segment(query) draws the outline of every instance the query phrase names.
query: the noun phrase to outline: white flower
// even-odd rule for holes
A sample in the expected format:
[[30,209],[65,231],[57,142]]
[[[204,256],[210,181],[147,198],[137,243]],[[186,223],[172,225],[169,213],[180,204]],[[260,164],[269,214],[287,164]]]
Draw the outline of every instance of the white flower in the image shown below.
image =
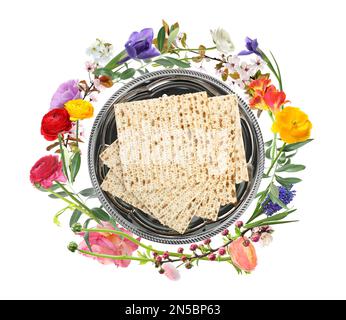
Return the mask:
[[233,43],[228,32],[221,28],[219,28],[215,30],[211,30],[211,34],[214,42],[216,46],[217,50],[225,54],[232,52],[235,48]]
[[265,66],[265,62],[258,56],[257,55],[255,59],[251,59],[251,63],[252,63],[254,68],[256,71],[257,72],[259,70],[263,70]]
[[262,234],[260,238],[260,243],[262,247],[268,246],[273,240],[273,238],[271,234],[267,232],[266,232],[262,233]]
[[238,72],[240,76],[240,79],[244,81],[249,81],[251,76],[255,74],[255,69],[253,65],[248,64],[244,62],[242,62],[240,66],[240,68]]
[[95,39],[97,40],[88,48],[87,47],[86,53],[92,57],[93,57],[94,61],[97,62],[104,62],[108,61],[111,57],[113,53],[113,46],[109,43],[107,43],[99,39]]
[[226,65],[231,72],[238,72],[240,67],[240,58],[236,55],[232,56],[227,57],[227,61]]

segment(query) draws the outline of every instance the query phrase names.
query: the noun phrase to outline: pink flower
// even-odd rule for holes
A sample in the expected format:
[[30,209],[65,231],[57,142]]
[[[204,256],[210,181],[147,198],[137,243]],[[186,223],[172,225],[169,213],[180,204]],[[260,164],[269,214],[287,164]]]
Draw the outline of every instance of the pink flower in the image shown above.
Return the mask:
[[165,272],[164,273],[167,277],[167,278],[171,280],[176,281],[180,279],[180,274],[178,270],[176,268],[172,263],[166,263],[162,265],[162,269],[163,268]]
[[[92,252],[102,254],[117,256],[132,256],[132,253],[138,249],[138,245],[134,243],[126,238],[122,238],[118,235],[112,233],[96,232],[90,232],[89,237],[89,241],[91,246]],[[88,257],[95,259],[102,264],[114,264],[119,267],[126,267],[130,264],[131,260],[115,260],[107,258],[93,257],[86,254],[82,254]],[[79,246],[79,250],[90,251],[85,241],[84,240]],[[97,226],[97,228],[115,230],[110,223],[104,223],[104,226]],[[122,228],[118,228],[123,232],[132,235],[130,232]],[[82,236],[85,234],[81,234]]]
[[85,64],[85,67],[88,72],[93,72],[96,68],[96,63],[95,63],[91,61],[87,61]]
[[69,100],[73,100],[81,98],[80,92],[78,86],[78,80],[69,80],[69,81],[62,83],[52,97],[50,105],[51,109],[59,108],[63,108],[65,103],[69,101]]
[[96,89],[100,91],[104,90],[106,89],[105,85],[104,87],[100,79],[96,78],[95,78],[93,82]]
[[[250,272],[254,270],[256,268],[257,264],[257,258],[255,249],[251,242],[248,242],[248,239],[245,237],[241,237],[229,244],[229,250],[232,261],[237,267],[245,271]],[[246,242],[246,245],[244,245],[244,242]]]
[[63,173],[62,168],[62,163],[57,155],[49,155],[41,158],[35,163],[30,172],[30,180],[32,184],[37,184],[46,189],[52,186],[54,181],[66,182],[66,178]]

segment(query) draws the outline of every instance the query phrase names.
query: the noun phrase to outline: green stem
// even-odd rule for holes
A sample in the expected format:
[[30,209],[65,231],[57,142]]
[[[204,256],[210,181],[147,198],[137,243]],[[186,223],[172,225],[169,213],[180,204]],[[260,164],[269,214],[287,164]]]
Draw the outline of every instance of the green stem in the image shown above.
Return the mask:
[[150,262],[155,262],[155,260],[153,259],[145,258],[141,257],[129,256],[123,255],[125,256],[118,256],[103,254],[96,253],[84,250],[78,249],[79,252],[84,254],[96,257],[109,259],[116,260],[132,260]]
[[72,206],[74,208],[79,207],[76,204],[69,200],[63,197],[54,191],[49,188],[48,187],[47,191],[54,195],[58,198],[69,204],[69,206]]
[[89,216],[91,215],[93,218],[93,214],[92,214],[90,209],[83,203],[78,199],[66,188],[64,188],[66,187],[59,182],[57,180],[56,182],[60,187],[62,189],[68,194],[71,198],[72,199],[82,207],[88,212],[89,212]]
[[271,165],[266,173],[266,175],[269,175],[272,169],[280,157],[286,145],[286,143],[284,143],[282,147],[281,147],[279,152],[275,158],[274,161],[272,161]]
[[[197,51],[201,49],[198,48],[178,48],[176,49],[173,50],[179,52],[186,51]],[[203,50],[207,51],[214,50],[216,49],[216,46],[212,47],[206,48]]]
[[76,144],[78,148],[79,145],[79,120],[77,120],[76,123]]
[[61,156],[62,161],[63,165],[63,171],[65,175],[68,180],[69,182],[70,180],[66,166],[64,150],[63,149],[63,141],[62,141],[63,139],[61,134],[59,134],[58,137],[59,145]]

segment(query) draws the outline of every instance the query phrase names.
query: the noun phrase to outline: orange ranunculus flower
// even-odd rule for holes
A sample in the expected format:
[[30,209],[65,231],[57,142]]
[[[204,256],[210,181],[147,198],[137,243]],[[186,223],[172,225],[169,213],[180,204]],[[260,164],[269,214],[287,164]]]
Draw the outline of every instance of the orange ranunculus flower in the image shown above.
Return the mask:
[[263,77],[252,81],[248,86],[249,89],[254,92],[254,96],[258,95],[263,96],[266,90],[270,84],[271,80],[265,77]]
[[263,97],[266,105],[267,105],[272,112],[276,113],[276,112],[280,111],[282,105],[283,105],[289,101],[286,101],[286,94],[282,91],[278,91],[274,85],[270,85],[266,90]]
[[289,106],[278,112],[277,112],[275,116],[275,120],[272,126],[272,131],[275,133],[279,133],[282,140],[287,143],[292,143],[301,142],[307,140],[310,136],[312,125],[308,118],[308,115],[301,111],[299,108]]

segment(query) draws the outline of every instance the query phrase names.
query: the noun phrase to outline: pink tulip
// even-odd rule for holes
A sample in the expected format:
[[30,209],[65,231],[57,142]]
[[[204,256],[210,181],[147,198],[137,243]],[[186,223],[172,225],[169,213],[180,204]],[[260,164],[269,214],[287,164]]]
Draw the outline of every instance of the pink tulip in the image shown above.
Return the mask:
[[248,246],[244,246],[244,241],[245,241],[249,240],[245,237],[241,237],[229,244],[229,250],[232,261],[234,265],[243,270],[249,272],[253,271],[257,265],[257,258],[255,249],[252,243],[250,242],[249,241]]
[[176,281],[180,279],[180,274],[178,270],[176,268],[172,263],[166,263],[162,265],[162,269],[163,268],[165,272],[164,273],[167,277],[167,278],[171,280]]
[[[103,254],[117,256],[132,256],[132,253],[138,249],[138,245],[127,239],[111,233],[95,232],[90,232],[89,236],[89,240],[91,248],[93,253]],[[102,264],[114,264],[119,267],[126,267],[130,264],[131,260],[115,260],[107,258],[93,257],[86,254],[82,254],[88,257],[95,259]],[[90,251],[85,241],[84,240],[79,246],[79,250]],[[97,228],[107,229],[114,230],[113,226],[105,222],[103,226],[97,226]],[[130,232],[122,228],[118,228],[123,232],[132,235]],[[85,234],[81,234],[82,236]]]

